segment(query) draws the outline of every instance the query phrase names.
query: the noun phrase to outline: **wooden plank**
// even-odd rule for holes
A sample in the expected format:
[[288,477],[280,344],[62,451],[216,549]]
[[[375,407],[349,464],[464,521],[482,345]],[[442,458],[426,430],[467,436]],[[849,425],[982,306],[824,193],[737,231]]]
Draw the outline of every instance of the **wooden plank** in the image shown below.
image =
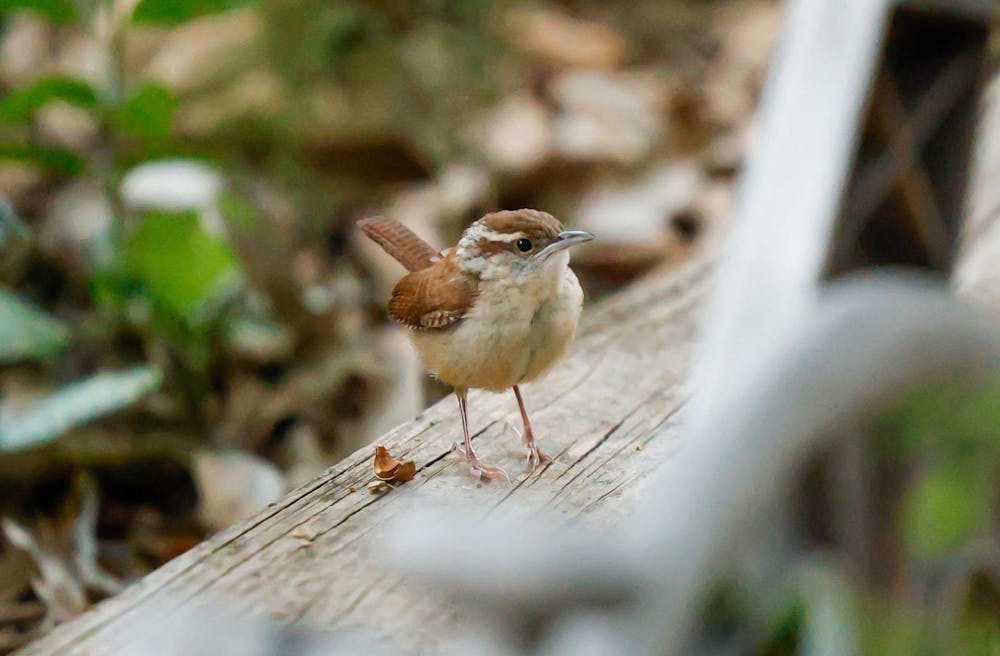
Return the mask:
[[364,487],[372,478],[370,448],[362,449],[253,518],[200,544],[120,594],[28,647],[22,654],[120,654],[128,627],[141,618],[207,601],[221,601],[241,614],[260,614],[288,625],[306,624],[326,630],[361,629],[370,638],[415,645],[428,652],[448,638],[463,621],[463,613],[397,576],[383,571],[375,555],[379,541],[393,539],[393,521],[416,507],[452,508],[462,502],[475,507],[480,518],[496,513],[524,515],[545,510],[599,526],[614,525],[641,488],[638,484],[675,446],[677,412],[686,397],[684,386],[698,308],[711,279],[709,257],[701,253],[675,271],[654,275],[623,293],[590,309],[569,359],[548,376],[523,390],[541,444],[558,458],[537,477],[526,478],[518,438],[504,432],[504,423],[518,418],[513,396],[476,393],[470,397],[471,426],[480,456],[514,474],[514,485],[492,482],[478,485],[448,448],[461,432],[455,400],[449,397],[381,439],[394,455],[415,460],[420,469],[415,480],[385,494],[373,495]]

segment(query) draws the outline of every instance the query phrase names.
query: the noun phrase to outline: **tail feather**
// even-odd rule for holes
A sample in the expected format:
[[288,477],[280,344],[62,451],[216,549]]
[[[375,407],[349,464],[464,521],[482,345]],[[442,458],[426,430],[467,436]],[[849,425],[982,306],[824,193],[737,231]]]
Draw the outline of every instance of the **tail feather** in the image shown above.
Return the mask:
[[437,252],[433,247],[397,220],[385,217],[372,217],[358,221],[357,224],[364,234],[381,246],[383,250],[395,259],[409,271],[416,271],[430,266]]

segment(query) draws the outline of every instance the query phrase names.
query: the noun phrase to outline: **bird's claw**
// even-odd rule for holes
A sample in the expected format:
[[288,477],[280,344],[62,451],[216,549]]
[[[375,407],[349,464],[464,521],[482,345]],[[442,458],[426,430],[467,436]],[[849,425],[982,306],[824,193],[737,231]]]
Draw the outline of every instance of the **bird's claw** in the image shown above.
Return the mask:
[[532,474],[543,464],[553,461],[553,458],[538,448],[536,444],[533,443],[527,447],[527,462],[531,469]]
[[525,434],[508,421],[505,421],[505,432],[509,431],[515,434],[522,442],[526,449],[526,461],[530,468],[530,473],[534,473],[543,464],[554,461],[553,458],[539,449],[530,431]]
[[478,479],[484,477],[493,480],[498,480],[502,479],[510,483],[510,479],[506,472],[501,468],[484,464],[476,458],[472,458],[468,460],[470,473]]
[[468,463],[470,473],[478,479],[485,478],[489,480],[498,480],[503,479],[510,483],[510,479],[507,473],[501,468],[484,464],[475,454],[466,448],[464,444],[457,441],[452,444],[452,452],[457,453],[465,457]]

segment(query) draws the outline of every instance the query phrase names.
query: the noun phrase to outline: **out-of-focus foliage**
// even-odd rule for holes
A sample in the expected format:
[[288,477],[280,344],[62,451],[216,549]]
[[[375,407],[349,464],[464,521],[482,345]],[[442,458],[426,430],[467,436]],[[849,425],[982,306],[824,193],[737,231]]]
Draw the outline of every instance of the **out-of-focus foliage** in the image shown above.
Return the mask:
[[974,468],[938,464],[930,467],[913,486],[908,495],[903,527],[908,549],[916,556],[929,557],[938,556],[967,543],[972,537],[983,533],[990,525],[992,518],[994,489],[990,478],[984,479],[981,473]]
[[133,12],[132,19],[138,23],[166,25],[175,25],[194,18],[235,8],[248,3],[251,0],[140,0]]
[[952,385],[923,390],[909,398],[888,418],[898,435],[897,448],[901,458],[917,465],[918,474],[908,487],[901,527],[904,533],[908,550],[914,557],[931,558],[945,554],[967,543],[975,537],[985,537],[996,520],[997,476],[1000,463],[1000,382],[993,381],[981,388],[967,389]]
[[112,118],[113,124],[121,137],[135,139],[146,153],[155,156],[169,153],[171,149],[171,139],[174,114],[178,101],[170,91],[154,83],[144,83],[117,107]]
[[[122,257],[120,274],[125,280],[126,287],[133,288],[138,298],[148,301],[156,312],[161,312],[171,318],[194,324],[200,323],[211,311],[209,307],[231,293],[237,265],[230,249],[224,242],[206,233],[202,228],[196,213],[190,210],[176,213],[154,212],[144,215],[139,226],[126,236],[120,247]],[[177,267],[178,262],[187,263],[182,267]]]
[[0,0],[0,11],[6,11],[21,8],[29,9],[57,23],[69,23],[79,17],[75,0]]
[[98,101],[97,96],[90,85],[80,80],[61,76],[41,79],[29,86],[11,91],[0,103],[0,120],[10,123],[24,123],[30,121],[38,110],[50,102],[60,101],[85,108],[94,108]]
[[[1000,452],[1000,378],[976,385],[951,382],[928,386],[910,394],[882,417],[873,436],[856,438],[865,471],[837,472],[827,478],[826,503],[835,505],[830,515],[816,516],[817,507],[802,508],[813,538],[781,544],[788,551],[768,552],[765,567],[747,567],[742,578],[720,585],[707,615],[708,636],[738,645],[741,653],[790,654],[863,654],[992,655],[1000,651],[1000,545],[998,519]],[[836,455],[826,465],[836,469]]]
[[31,358],[40,358],[51,355],[65,348],[69,339],[68,331],[65,325],[23,302],[10,292],[0,288],[0,363],[8,363]]
[[127,372],[98,374],[86,380],[68,385],[57,392],[37,402],[23,412],[6,414],[0,421],[0,452],[18,450],[40,445],[61,435],[75,426],[80,425],[128,406],[159,385],[161,378],[160,371],[150,367],[139,367]]

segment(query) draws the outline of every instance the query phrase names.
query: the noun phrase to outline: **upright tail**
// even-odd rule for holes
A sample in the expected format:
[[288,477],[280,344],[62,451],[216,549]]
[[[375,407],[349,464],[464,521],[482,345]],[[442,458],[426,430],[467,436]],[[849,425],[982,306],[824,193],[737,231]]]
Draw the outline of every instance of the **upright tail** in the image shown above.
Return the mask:
[[433,247],[396,219],[384,217],[372,217],[359,220],[357,224],[364,234],[381,246],[385,251],[411,272],[423,269],[431,265],[433,259],[438,253]]

